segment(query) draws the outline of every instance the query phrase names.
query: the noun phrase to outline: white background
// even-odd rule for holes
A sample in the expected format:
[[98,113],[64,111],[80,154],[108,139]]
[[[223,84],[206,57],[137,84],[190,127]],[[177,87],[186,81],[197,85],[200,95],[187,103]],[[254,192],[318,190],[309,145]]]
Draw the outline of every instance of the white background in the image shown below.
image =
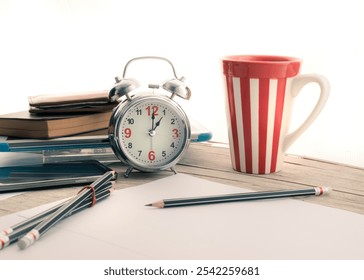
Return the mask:
[[[329,79],[331,86],[331,93],[328,103],[317,120],[289,149],[289,153],[364,167],[364,135],[362,124],[364,117],[363,71],[364,59],[364,2],[360,0],[335,1],[319,0],[292,1],[286,0],[230,0],[200,1],[194,0],[174,1],[170,0],[96,1],[22,1],[0,0],[0,114],[28,109],[27,97],[39,94],[82,91],[111,88],[115,75],[121,75],[126,62],[135,56],[155,55],[169,58],[175,65],[178,76],[186,76],[186,82],[192,91],[192,97],[188,105],[193,117],[213,132],[215,141],[227,142],[223,82],[221,73],[220,58],[225,55],[236,54],[270,54],[295,56],[303,59],[302,73],[321,73]],[[318,88],[308,85],[297,99],[291,127],[296,128],[305,118],[316,101]],[[135,65],[130,77],[138,79],[149,79],[142,70],[144,64]],[[169,78],[167,71],[148,71],[148,75],[161,82]]]

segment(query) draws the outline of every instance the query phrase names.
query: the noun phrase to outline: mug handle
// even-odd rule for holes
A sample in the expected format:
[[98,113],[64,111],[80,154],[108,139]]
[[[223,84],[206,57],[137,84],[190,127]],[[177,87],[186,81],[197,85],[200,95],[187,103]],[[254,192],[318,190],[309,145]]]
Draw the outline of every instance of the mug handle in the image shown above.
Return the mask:
[[330,87],[328,80],[323,76],[316,74],[303,74],[294,78],[292,82],[291,89],[291,93],[294,99],[298,95],[303,87],[307,84],[313,82],[318,84],[320,88],[320,95],[318,100],[314,108],[306,120],[294,131],[286,135],[283,145],[283,151],[285,152],[293,143],[313,122],[318,116],[325,105],[327,101],[329,95]]

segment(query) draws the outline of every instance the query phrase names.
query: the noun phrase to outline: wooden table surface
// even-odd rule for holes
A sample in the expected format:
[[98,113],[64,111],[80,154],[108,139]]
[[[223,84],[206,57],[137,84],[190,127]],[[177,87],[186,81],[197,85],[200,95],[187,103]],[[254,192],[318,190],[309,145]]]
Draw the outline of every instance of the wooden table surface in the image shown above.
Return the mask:
[[[234,171],[231,166],[229,150],[225,144],[209,142],[207,143],[193,143],[180,163],[176,167],[177,172],[194,175],[209,180],[224,183],[257,191],[285,189],[297,189],[322,185],[330,187],[331,191],[328,196],[316,197],[312,196],[295,198],[327,206],[347,210],[364,215],[364,169],[313,159],[287,155],[283,165],[282,171],[267,175],[249,175]],[[75,195],[81,187],[69,187],[54,189],[25,192],[0,201],[0,216],[27,209]],[[119,189],[133,186],[168,176],[173,176],[172,171],[164,171],[156,173],[150,173],[132,172],[128,179],[122,176],[127,168],[119,163],[109,165],[120,174],[117,180],[116,188]]]

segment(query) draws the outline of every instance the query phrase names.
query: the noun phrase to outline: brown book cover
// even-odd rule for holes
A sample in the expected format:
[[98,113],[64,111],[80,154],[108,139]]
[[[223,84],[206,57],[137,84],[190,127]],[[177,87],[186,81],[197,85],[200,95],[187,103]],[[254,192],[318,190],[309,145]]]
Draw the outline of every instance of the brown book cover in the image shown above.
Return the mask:
[[108,127],[112,111],[99,113],[77,114],[59,114],[45,115],[33,114],[27,111],[21,111],[23,112],[9,113],[11,114],[0,115],[0,135],[17,137],[22,138],[43,138],[45,139],[72,135],[89,132],[97,130],[104,129]]
[[28,110],[32,113],[42,114],[59,113],[84,113],[105,112],[111,110],[118,105],[118,101],[112,102],[109,99],[109,92],[104,90],[105,91],[93,91],[74,93],[53,94],[49,94],[33,96],[28,97],[30,109]]
[[28,96],[29,105],[35,107],[43,107],[41,106],[50,107],[54,107],[72,105],[83,105],[92,104],[101,105],[110,103],[109,96],[109,91],[104,90],[102,91],[96,91],[80,92],[72,93],[52,94],[48,94],[32,96]]

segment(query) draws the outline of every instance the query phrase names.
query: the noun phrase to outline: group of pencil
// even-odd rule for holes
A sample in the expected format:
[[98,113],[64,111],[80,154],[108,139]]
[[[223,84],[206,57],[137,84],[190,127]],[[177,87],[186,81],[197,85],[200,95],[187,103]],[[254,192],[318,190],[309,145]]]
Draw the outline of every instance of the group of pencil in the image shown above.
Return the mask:
[[[29,219],[22,222],[0,232],[0,250],[17,241],[20,249],[24,249],[30,246],[59,221],[84,209],[109,196],[112,189],[112,184],[110,181],[115,175],[114,170],[106,173],[90,185],[84,188],[74,197]],[[295,190],[283,190],[259,192],[237,193],[211,196],[182,198],[170,199],[166,199],[145,205],[146,206],[153,206],[159,208],[176,207],[198,205],[221,203],[244,201],[272,199],[312,195],[319,196],[329,193],[329,188],[321,186]]]
[[109,171],[89,185],[81,189],[79,193],[70,199],[32,217],[10,227],[1,231],[0,232],[0,250],[3,249],[16,241],[20,249],[25,249],[31,245],[50,229],[60,221],[72,215],[93,205],[97,202],[109,197],[113,189],[113,182],[109,181],[114,178],[115,172],[113,171]]

